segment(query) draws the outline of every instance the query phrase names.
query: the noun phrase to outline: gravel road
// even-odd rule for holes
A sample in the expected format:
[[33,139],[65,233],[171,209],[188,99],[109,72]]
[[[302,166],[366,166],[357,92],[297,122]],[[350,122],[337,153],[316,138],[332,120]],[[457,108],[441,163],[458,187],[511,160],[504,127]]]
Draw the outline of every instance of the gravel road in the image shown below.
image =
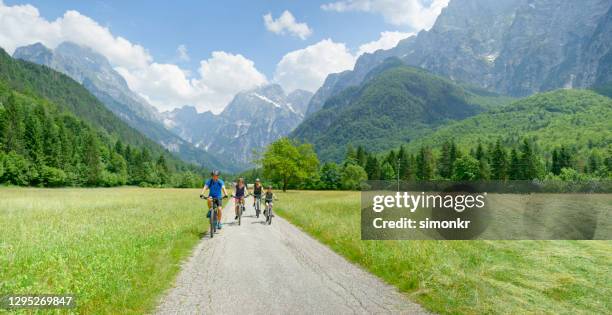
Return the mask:
[[272,225],[265,225],[262,214],[259,219],[255,218],[254,209],[249,205],[243,217],[241,227],[234,223],[233,203],[229,203],[224,212],[224,227],[214,238],[204,237],[191,256],[183,265],[174,285],[162,299],[156,313],[161,314],[288,314],[405,313],[412,314],[424,312],[420,306],[408,300],[392,287],[354,265],[278,216],[274,217]]

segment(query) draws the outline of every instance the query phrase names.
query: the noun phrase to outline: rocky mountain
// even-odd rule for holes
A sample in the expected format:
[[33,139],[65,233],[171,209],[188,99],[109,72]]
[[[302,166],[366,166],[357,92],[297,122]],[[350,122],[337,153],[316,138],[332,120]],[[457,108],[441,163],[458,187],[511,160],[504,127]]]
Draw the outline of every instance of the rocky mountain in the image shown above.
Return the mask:
[[227,157],[228,161],[238,168],[246,168],[252,166],[253,150],[261,150],[268,144],[281,137],[288,135],[303,119],[309,101],[312,94],[308,92],[299,90],[287,95],[279,85],[273,84],[237,94],[220,115],[215,115],[210,112],[198,113],[194,107],[188,106],[169,112],[163,113],[166,126],[184,139],[215,155]]
[[314,95],[307,111],[308,116],[322,108],[327,100],[348,87],[360,85],[367,73],[389,57],[398,57],[407,64],[423,68],[453,80],[466,82],[501,93],[514,96],[524,96],[543,91],[566,87],[581,88],[605,83],[612,80],[612,31],[612,2],[608,0],[567,1],[563,0],[451,0],[429,31],[422,31],[417,35],[400,42],[395,48],[362,55],[357,61],[354,70],[328,76],[324,84]]
[[494,106],[495,102],[505,102],[505,98],[501,98],[496,94],[468,87],[445,78],[434,75],[423,69],[403,65],[401,61],[392,57],[366,75],[363,83],[357,86],[347,88],[327,100],[323,108],[309,116],[291,133],[291,137],[313,143],[320,158],[325,161],[333,160],[340,161],[343,157],[348,144],[355,146],[361,145],[374,152],[390,149],[426,136],[439,127],[454,121],[465,119]]
[[116,72],[105,57],[95,52],[91,49],[68,42],[64,42],[52,50],[39,43],[19,48],[14,51],[13,57],[38,64],[44,65],[69,76],[82,85],[116,115],[132,127],[163,146],[170,151],[175,153],[184,160],[205,166],[225,168],[221,161],[204,151],[195,147],[166,129],[161,121],[161,114],[144,99],[129,89],[128,85],[120,74]]

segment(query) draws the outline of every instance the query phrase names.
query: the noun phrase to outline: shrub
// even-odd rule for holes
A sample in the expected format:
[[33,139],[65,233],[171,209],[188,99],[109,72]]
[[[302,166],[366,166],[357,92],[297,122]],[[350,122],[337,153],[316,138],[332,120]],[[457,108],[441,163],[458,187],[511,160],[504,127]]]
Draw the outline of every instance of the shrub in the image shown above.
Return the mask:
[[45,186],[52,187],[57,187],[64,186],[66,183],[68,178],[65,172],[59,169],[51,167],[46,166],[42,166],[40,174],[40,178],[42,182]]
[[364,181],[368,179],[367,173],[365,171],[362,167],[357,165],[349,164],[344,169],[342,173],[342,185],[344,189],[351,190],[355,190],[360,189],[360,185],[362,181]]

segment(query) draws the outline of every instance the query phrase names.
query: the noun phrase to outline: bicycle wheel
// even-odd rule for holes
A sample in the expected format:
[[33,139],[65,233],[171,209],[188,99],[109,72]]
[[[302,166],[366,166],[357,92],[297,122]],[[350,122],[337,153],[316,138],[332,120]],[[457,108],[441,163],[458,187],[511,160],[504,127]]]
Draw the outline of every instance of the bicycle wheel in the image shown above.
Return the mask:
[[210,223],[210,237],[213,239],[216,228],[216,216],[217,218],[216,210],[212,209],[214,210],[211,210]]
[[238,221],[239,227],[241,224],[241,220],[243,212],[243,207],[241,206],[239,208]]
[[272,221],[272,209],[271,206],[268,210],[267,217],[268,225],[271,225]]

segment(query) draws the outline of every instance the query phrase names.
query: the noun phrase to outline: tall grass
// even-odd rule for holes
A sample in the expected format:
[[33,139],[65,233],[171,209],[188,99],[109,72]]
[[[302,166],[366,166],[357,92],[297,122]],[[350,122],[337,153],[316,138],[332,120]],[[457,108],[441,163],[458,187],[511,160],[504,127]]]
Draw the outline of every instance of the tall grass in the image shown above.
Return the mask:
[[486,313],[520,314],[525,313],[561,313],[576,314],[609,313],[612,308],[612,241],[360,241],[360,195],[354,192],[289,192],[279,194],[277,212],[339,253],[385,280],[431,311],[450,314],[459,313],[475,314]]
[[153,309],[161,292],[169,286],[180,267],[179,262],[186,257],[205,231],[204,204],[198,200],[198,192],[194,190],[123,188],[107,189],[62,189],[0,188],[0,294],[19,293],[71,293],[76,295],[77,312],[117,314],[144,313]]

